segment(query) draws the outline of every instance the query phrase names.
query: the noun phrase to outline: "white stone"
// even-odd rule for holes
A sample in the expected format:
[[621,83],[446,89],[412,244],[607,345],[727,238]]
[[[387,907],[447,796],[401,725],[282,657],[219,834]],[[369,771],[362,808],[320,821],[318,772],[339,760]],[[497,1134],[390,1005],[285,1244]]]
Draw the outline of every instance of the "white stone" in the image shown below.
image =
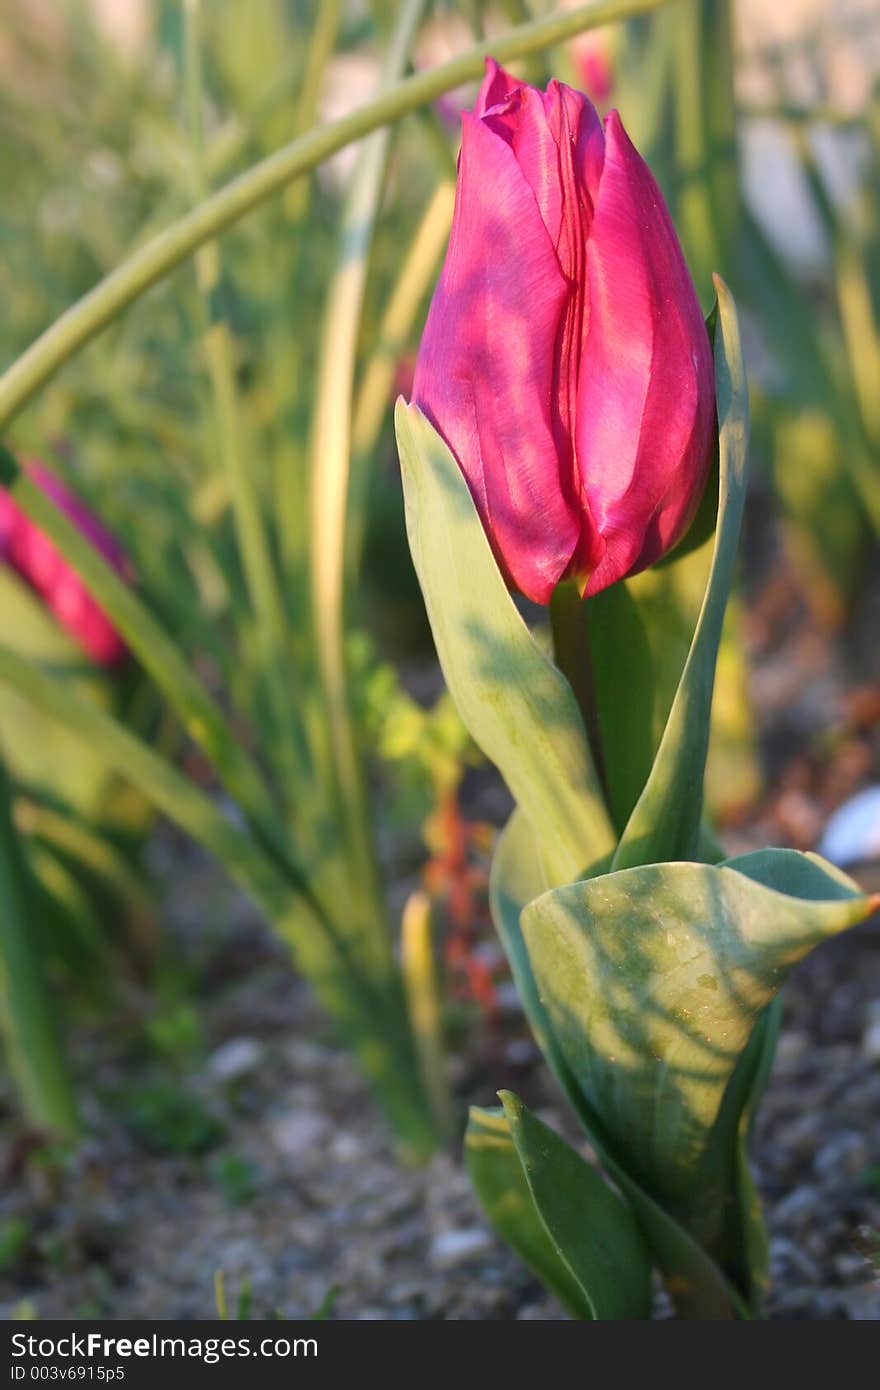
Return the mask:
[[430,1258],[436,1268],[449,1268],[469,1259],[476,1255],[485,1253],[491,1248],[492,1238],[488,1230],[481,1228],[451,1229],[437,1234],[431,1243]]
[[215,1050],[208,1061],[208,1069],[213,1078],[221,1082],[228,1082],[236,1080],[255,1070],[263,1059],[263,1048],[255,1038],[245,1036],[231,1039]]
[[329,1127],[329,1122],[325,1116],[314,1112],[300,1111],[284,1114],[275,1119],[270,1127],[272,1140],[279,1153],[289,1158],[298,1157],[306,1153],[326,1137]]

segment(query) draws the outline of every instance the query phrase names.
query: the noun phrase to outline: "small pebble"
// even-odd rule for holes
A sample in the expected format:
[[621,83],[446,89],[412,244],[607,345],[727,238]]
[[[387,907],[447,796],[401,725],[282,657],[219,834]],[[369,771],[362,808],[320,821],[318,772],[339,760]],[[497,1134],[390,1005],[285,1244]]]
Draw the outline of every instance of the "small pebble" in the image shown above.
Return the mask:
[[449,1268],[486,1252],[491,1248],[493,1241],[490,1232],[483,1228],[468,1228],[441,1232],[435,1236],[431,1243],[429,1255],[431,1263],[437,1268],[443,1269]]
[[288,1113],[278,1117],[270,1125],[271,1138],[278,1152],[288,1158],[299,1157],[315,1147],[327,1134],[329,1127],[329,1120],[322,1114],[305,1111]]
[[357,1135],[347,1131],[339,1131],[333,1138],[331,1144],[332,1157],[341,1163],[349,1163],[363,1154],[363,1145]]
[[256,1039],[249,1037],[232,1038],[215,1050],[208,1060],[208,1071],[213,1079],[222,1083],[234,1081],[254,1071],[263,1061],[264,1049]]
[[823,1178],[839,1180],[858,1177],[865,1169],[869,1160],[868,1148],[863,1136],[857,1132],[844,1130],[823,1146],[816,1155],[814,1162],[815,1172]]
[[880,1018],[868,1022],[862,1036],[862,1053],[868,1060],[873,1062],[880,1061]]
[[805,1251],[794,1242],[785,1237],[775,1236],[770,1240],[769,1249],[771,1269],[777,1277],[783,1277],[787,1271],[795,1271],[806,1283],[815,1286],[819,1279],[819,1272],[815,1263]]
[[776,1204],[773,1212],[775,1224],[781,1227],[798,1227],[815,1218],[821,1200],[818,1188],[808,1185],[797,1187]]
[[869,1282],[839,1292],[840,1301],[846,1311],[848,1317],[853,1320],[880,1320],[880,1280],[876,1279]]

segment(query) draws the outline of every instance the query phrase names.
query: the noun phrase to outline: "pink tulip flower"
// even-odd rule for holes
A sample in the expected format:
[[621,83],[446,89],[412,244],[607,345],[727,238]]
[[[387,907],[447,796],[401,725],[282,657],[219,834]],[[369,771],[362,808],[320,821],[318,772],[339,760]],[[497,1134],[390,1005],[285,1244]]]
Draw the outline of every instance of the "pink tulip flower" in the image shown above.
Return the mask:
[[548,603],[556,582],[569,577],[590,595],[658,560],[682,538],[693,518],[710,469],[715,413],[711,348],[696,294],[662,195],[613,110],[602,123],[586,96],[554,80],[545,92],[522,83],[490,60],[474,111],[464,113],[454,222],[443,270],[431,307],[416,366],[413,396],[458,459],[500,567],[510,585],[538,603]]
[[[40,595],[59,623],[95,663],[108,667],[120,663],[127,654],[127,648],[117,630],[75,572],[44,533],[26,516],[10,494],[0,489],[0,562],[5,562]],[[132,578],[131,567],[121,548],[76,496],[52,472],[39,462],[32,461],[24,465],[26,473],[122,576]]]

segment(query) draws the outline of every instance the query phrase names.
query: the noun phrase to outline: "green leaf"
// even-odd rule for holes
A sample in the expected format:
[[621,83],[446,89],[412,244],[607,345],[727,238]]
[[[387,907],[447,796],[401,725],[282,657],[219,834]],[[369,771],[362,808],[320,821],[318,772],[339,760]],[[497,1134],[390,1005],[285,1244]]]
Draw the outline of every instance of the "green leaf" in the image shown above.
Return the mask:
[[[711,537],[705,543],[600,592],[586,603],[594,685],[606,780],[615,825],[622,832],[646,784],[686,662],[708,580],[713,550]],[[740,606],[732,601],[726,611],[716,671],[706,776],[706,800],[709,813],[751,800],[759,782],[754,747],[753,721],[745,687],[746,665],[742,647]],[[713,514],[717,509],[718,487],[715,478]]]
[[[760,1016],[725,1094],[723,1108],[736,1117],[736,1133],[730,1137],[734,1153],[734,1200],[730,1204],[721,1257],[726,1268],[743,1292],[750,1307],[758,1308],[769,1283],[769,1245],[760,1199],[749,1162],[748,1147],[755,1114],[771,1070],[782,1013],[782,999],[778,994]],[[721,1126],[717,1126],[714,1142],[720,1147],[722,1141]]]
[[614,858],[614,868],[624,869],[642,864],[694,858],[698,852],[704,772],[709,739],[714,674],[726,606],[733,578],[745,494],[748,409],[747,387],[735,307],[726,285],[716,277],[718,316],[714,347],[719,438],[719,489],[718,520],[711,571],[690,650],[650,775],[626,826]]
[[651,1313],[650,1259],[634,1219],[626,1204],[573,1148],[532,1114],[516,1096],[502,1091],[503,1110],[471,1109],[466,1139],[466,1157],[472,1180],[492,1224],[577,1318],[608,1320],[647,1318]]
[[625,1153],[617,1151],[611,1135],[584,1092],[553,1029],[547,1010],[541,999],[521,927],[523,908],[547,888],[534,837],[522,812],[516,810],[500,836],[493,861],[490,883],[490,900],[493,919],[508,958],[518,993],[536,1040],[590,1138],[602,1156],[605,1167],[626,1196],[683,1317],[724,1320],[733,1316],[732,1297],[719,1267],[690,1236],[628,1173]]
[[[106,819],[109,790],[106,768],[92,748],[40,714],[28,701],[9,689],[0,688],[0,750],[15,782],[36,789],[94,819]],[[0,567],[0,602],[4,642],[19,653],[63,675],[66,686],[106,709],[112,698],[113,678],[83,660],[81,653],[32,590],[11,570]]]
[[408,537],[444,675],[466,727],[488,758],[498,767],[536,835],[552,881],[568,881],[612,850],[614,839],[577,703],[568,682],[537,645],[517,610],[494,559],[463,475],[449,449],[417,408],[399,401],[395,416],[403,479]]
[[589,1319],[593,1317],[591,1302],[554,1245],[539,1215],[503,1110],[471,1107],[465,1142],[465,1156],[471,1180],[491,1224],[547,1286],[552,1289],[576,1319]]
[[567,1142],[530,1112],[517,1097],[508,1092],[499,1093],[510,1130],[537,1211],[558,1256],[579,1284],[597,1320],[643,1319],[650,1316],[651,1300],[650,1257],[629,1207]]
[[557,1044],[594,1112],[599,1115],[627,1172],[710,1252],[724,1253],[724,1210],[732,1198],[732,1134],[737,1133],[739,1116],[722,1111],[726,1092],[758,1018],[776,994],[790,968],[818,942],[867,916],[875,905],[841,875],[816,860],[782,851],[768,851],[720,866],[674,863],[625,870],[548,892],[523,910],[522,930],[536,984]]
[[0,763],[0,1032],[8,1053],[10,1068],[18,1083],[25,1108],[36,1125],[65,1136],[75,1133],[77,1127],[74,1101],[57,1024],[56,1011],[47,984],[40,955],[37,915],[41,906],[40,891],[32,875],[12,819],[11,794],[4,767]]

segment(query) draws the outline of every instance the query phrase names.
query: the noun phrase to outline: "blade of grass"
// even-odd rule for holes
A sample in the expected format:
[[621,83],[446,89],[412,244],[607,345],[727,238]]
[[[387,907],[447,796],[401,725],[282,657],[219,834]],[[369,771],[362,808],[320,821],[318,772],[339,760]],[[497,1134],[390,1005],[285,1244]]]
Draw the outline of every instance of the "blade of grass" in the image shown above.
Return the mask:
[[76,860],[112,887],[118,896],[126,905],[143,912],[149,909],[152,899],[147,884],[110,838],[70,815],[64,814],[47,805],[28,799],[26,795],[16,800],[15,821],[20,831],[50,844]]
[[449,1136],[452,1125],[452,1102],[447,1078],[440,993],[434,956],[431,903],[425,892],[416,889],[408,898],[402,914],[401,963],[409,1015],[422,1078],[429,1097],[439,1134]]
[[355,401],[351,434],[352,461],[347,550],[347,572],[354,578],[358,575],[362,549],[371,456],[386,418],[390,417],[394,376],[421,304],[433,279],[449,233],[454,203],[454,182],[445,179],[435,189],[416,231],[387,303],[374,348],[365,368]]
[[[345,533],[347,515],[353,391],[358,338],[374,227],[381,201],[390,136],[389,128],[374,133],[360,151],[343,210],[337,261],[326,303],[310,445],[310,563],[312,619],[322,697],[329,736],[330,765],[340,801],[346,838],[358,869],[367,904],[372,947],[382,958],[390,951],[383,897],[379,883],[360,753],[350,714],[344,647]],[[405,67],[415,34],[425,12],[425,0],[408,0],[400,11],[383,65],[382,86],[394,84]]]
[[[219,250],[214,240],[200,247],[196,254],[196,276],[204,320],[204,347],[210,378],[216,422],[217,443],[230,487],[238,545],[251,601],[263,640],[269,646],[279,646],[283,643],[284,623],[283,607],[256,491],[243,456],[232,341],[228,320],[216,303],[221,274]],[[194,192],[200,201],[208,192],[204,152],[204,95],[201,57],[199,0],[185,0],[185,56],[187,103],[191,138]]]
[[[286,621],[278,577],[259,498],[243,447],[242,421],[234,360],[234,345],[230,324],[222,309],[223,297],[218,295],[222,272],[219,246],[215,240],[199,248],[194,258],[203,326],[203,341],[211,388],[216,444],[230,491],[236,538],[250,604],[255,617],[262,672],[277,737],[273,743],[288,784],[295,787],[301,767],[302,732],[298,722],[293,672],[287,658]],[[201,55],[200,0],[187,0],[185,12],[185,60],[187,103],[190,128],[194,191],[198,200],[207,194],[204,130],[204,91]]]
[[[334,50],[341,17],[341,0],[321,0],[318,6],[308,48],[294,121],[294,132],[300,136],[312,127],[316,118],[321,88],[326,68]],[[284,210],[294,223],[301,226],[308,210],[309,182],[304,180],[287,190]]]
[[38,945],[35,916],[39,908],[39,891],[34,881],[20,840],[13,823],[10,787],[4,766],[0,763],[0,1029],[8,1054],[10,1067],[17,1080],[24,1106],[33,1122],[51,1132],[66,1136],[77,1132],[75,1104],[57,1024],[57,1012],[48,989]]
[[[854,392],[859,402],[865,432],[874,446],[880,446],[880,326],[875,315],[868,272],[863,252],[855,235],[841,235],[836,258],[837,291],[842,327],[847,350]],[[880,530],[880,482],[875,471],[872,515]]]

